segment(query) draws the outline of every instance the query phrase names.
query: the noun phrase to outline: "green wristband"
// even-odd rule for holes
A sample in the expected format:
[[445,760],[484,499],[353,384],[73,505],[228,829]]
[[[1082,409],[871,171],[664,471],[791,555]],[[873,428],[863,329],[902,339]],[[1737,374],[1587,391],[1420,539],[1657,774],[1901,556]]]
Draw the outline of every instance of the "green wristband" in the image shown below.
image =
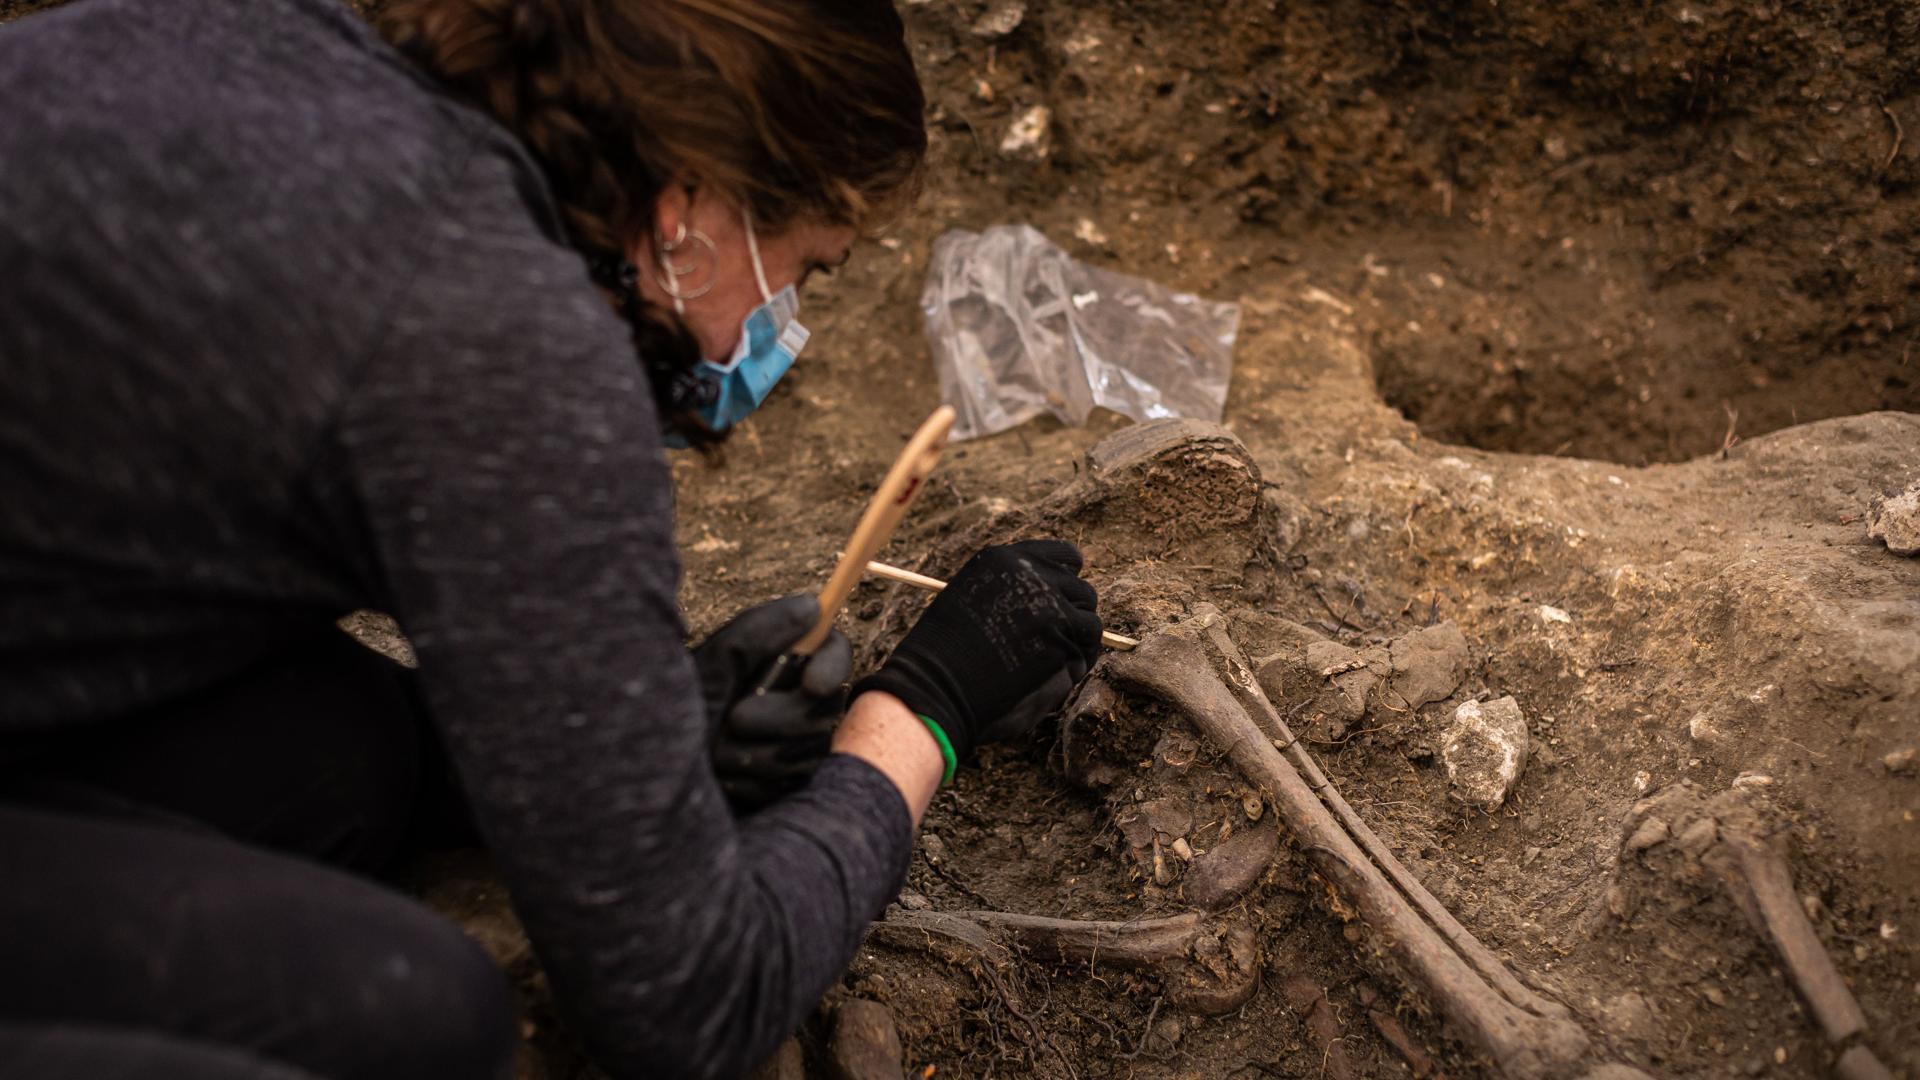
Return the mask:
[[937,722],[925,714],[916,714],[929,730],[938,744],[944,761],[944,770],[941,782],[943,787],[951,783],[957,769],[957,757],[947,735]]

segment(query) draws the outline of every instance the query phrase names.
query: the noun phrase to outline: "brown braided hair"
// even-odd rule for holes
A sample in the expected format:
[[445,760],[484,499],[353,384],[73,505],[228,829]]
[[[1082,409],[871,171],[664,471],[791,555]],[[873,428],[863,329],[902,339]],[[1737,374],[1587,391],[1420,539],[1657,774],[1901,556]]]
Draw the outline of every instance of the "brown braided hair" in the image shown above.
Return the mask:
[[626,253],[651,237],[655,201],[671,182],[708,187],[748,208],[756,221],[775,231],[805,219],[871,229],[912,199],[926,148],[923,95],[892,0],[387,0],[375,20],[386,39],[458,97],[489,113],[520,139],[540,165],[564,215],[571,239],[601,284],[621,301],[662,413],[680,432],[697,441],[705,429],[690,417],[703,387],[691,372],[700,355],[691,335],[672,313],[640,301]]

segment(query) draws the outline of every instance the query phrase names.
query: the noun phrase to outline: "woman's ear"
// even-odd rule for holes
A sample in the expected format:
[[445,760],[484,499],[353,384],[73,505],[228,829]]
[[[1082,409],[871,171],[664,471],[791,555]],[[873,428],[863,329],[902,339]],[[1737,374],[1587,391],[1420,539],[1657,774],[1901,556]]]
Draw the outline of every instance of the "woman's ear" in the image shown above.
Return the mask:
[[657,261],[659,249],[684,238],[686,229],[690,228],[690,219],[697,190],[694,185],[681,181],[674,181],[663,186],[655,200],[652,214],[650,248],[646,253],[650,258],[650,262]]

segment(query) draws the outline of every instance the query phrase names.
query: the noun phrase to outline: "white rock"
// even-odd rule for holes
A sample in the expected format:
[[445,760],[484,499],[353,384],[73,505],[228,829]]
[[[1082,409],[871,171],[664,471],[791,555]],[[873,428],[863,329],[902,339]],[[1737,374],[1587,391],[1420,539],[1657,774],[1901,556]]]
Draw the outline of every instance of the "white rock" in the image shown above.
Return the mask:
[[1020,25],[1026,13],[1026,0],[1001,0],[989,8],[971,27],[971,32],[976,36],[988,39],[1000,38],[1010,33]]
[[1442,746],[1441,755],[1456,797],[1489,813],[1499,809],[1525,765],[1529,750],[1529,736],[1524,717],[1515,699],[1510,696],[1488,702],[1468,701],[1458,706]]
[[1870,506],[1867,522],[1869,538],[1883,540],[1892,554],[1907,556],[1920,555],[1920,480],[1916,480],[1896,496],[1875,498]]
[[1036,105],[1029,109],[1014,121],[1000,145],[1000,152],[1010,156],[1030,156],[1043,159],[1050,151],[1050,140],[1051,110],[1043,105]]
[[1565,610],[1549,605],[1540,605],[1539,613],[1545,623],[1571,623],[1571,616]]

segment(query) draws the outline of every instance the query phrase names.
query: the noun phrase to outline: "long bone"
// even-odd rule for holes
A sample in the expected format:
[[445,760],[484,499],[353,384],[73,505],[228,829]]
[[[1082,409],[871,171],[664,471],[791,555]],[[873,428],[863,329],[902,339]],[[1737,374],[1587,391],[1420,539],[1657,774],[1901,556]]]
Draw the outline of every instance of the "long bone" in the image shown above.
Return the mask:
[[1211,656],[1226,674],[1225,684],[1249,715],[1283,748],[1300,774],[1372,859],[1474,969],[1510,1001],[1543,1017],[1570,1018],[1565,1006],[1540,996],[1522,983],[1415,878],[1334,787],[1264,693],[1243,653],[1228,635],[1226,620],[1209,605],[1201,605],[1189,624],[1199,631]]
[[[1511,1080],[1544,1080],[1573,1074],[1590,1045],[1583,1031],[1569,1019],[1532,1013],[1494,988],[1385,876],[1341,825],[1310,784],[1258,726],[1222,678],[1201,642],[1217,612],[1146,637],[1134,652],[1110,656],[1108,670],[1113,681],[1158,696],[1176,707],[1201,733],[1227,753],[1246,776],[1273,797],[1276,808],[1319,873],[1350,902],[1403,968],[1419,981],[1460,1035]],[[1328,787],[1316,767],[1317,785]]]

